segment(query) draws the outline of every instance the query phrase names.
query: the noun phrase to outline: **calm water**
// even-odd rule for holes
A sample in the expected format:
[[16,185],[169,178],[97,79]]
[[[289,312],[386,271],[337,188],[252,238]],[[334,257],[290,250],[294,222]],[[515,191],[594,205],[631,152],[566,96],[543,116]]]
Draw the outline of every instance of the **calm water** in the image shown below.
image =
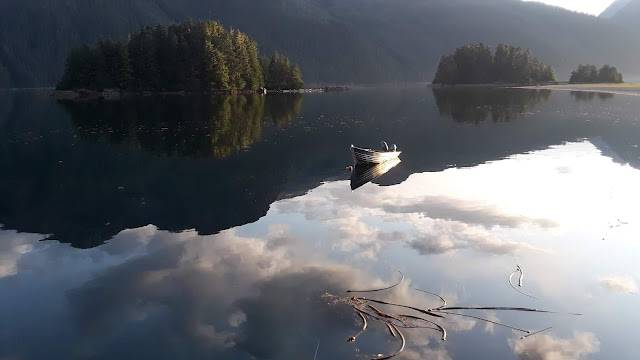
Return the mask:
[[[640,211],[640,97],[525,90],[439,90],[417,87],[352,91],[338,94],[146,98],[117,102],[59,102],[25,93],[0,92],[0,359],[368,359],[377,354],[393,354],[400,346],[400,339],[392,337],[383,322],[370,319],[368,328],[353,344],[345,341],[361,329],[361,318],[346,304],[329,305],[325,293],[347,296],[346,289],[382,288],[398,282],[400,269],[406,280],[392,290],[358,295],[424,308],[439,307],[439,299],[412,288],[438,293],[452,306],[508,306],[552,310],[559,314],[468,310],[462,313],[534,331],[553,328],[522,340],[521,332],[473,318],[450,315],[437,320],[448,332],[445,342],[437,330],[403,329],[407,347],[397,359],[612,359],[635,359],[640,316],[638,303]],[[376,146],[382,138],[401,147],[402,162],[381,177],[351,192],[349,145]],[[539,299],[520,294],[509,285],[509,276],[516,268],[516,257],[525,275],[519,290]],[[397,315],[411,312],[379,304],[378,309]]]

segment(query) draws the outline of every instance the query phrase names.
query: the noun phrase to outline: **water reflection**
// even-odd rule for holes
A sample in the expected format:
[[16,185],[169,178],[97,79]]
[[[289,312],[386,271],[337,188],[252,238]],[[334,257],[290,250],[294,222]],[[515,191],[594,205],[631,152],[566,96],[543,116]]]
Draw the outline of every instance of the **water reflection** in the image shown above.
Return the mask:
[[[48,234],[48,238],[85,248],[101,245],[124,229],[141,227],[151,223],[163,230],[178,231],[194,229],[201,234],[213,234],[221,230],[255,221],[264,216],[274,201],[303,194],[327,180],[346,179],[345,166],[352,162],[347,148],[352,143],[377,143],[382,136],[394,139],[404,150],[402,163],[374,182],[385,186],[403,183],[414,173],[472,166],[578,139],[588,138],[607,156],[618,162],[640,168],[639,127],[635,118],[634,104],[623,103],[621,96],[611,100],[611,107],[602,108],[598,102],[575,104],[567,92],[556,93],[540,113],[522,115],[534,121],[495,124],[487,121],[480,126],[461,127],[439,117],[437,103],[425,89],[356,91],[343,94],[308,94],[303,98],[274,95],[263,97],[243,96],[216,98],[171,97],[166,99],[143,98],[122,103],[93,102],[59,105],[51,100],[17,93],[0,98],[6,106],[0,112],[0,168],[9,175],[0,177],[0,222],[6,228],[31,233]],[[526,97],[528,90],[492,89],[488,98],[505,97],[504,103]],[[250,142],[249,149],[237,152]]]
[[613,98],[616,95],[612,93],[601,93],[581,91],[570,91],[571,96],[578,102],[586,102],[593,101],[596,97],[603,101]]
[[364,185],[380,177],[388,172],[393,168],[399,164],[402,161],[398,159],[394,159],[378,164],[356,164],[353,169],[351,176],[350,181],[351,190],[355,190]]
[[473,87],[465,88],[443,88],[433,87],[432,91],[441,115],[452,118],[455,122],[478,124],[489,118],[494,122],[509,122],[517,120],[537,106],[548,102],[551,95],[551,90],[534,90],[477,88]]
[[260,139],[263,124],[282,126],[288,123],[300,114],[303,98],[301,94],[265,95],[247,95],[170,97],[136,97],[120,101],[59,101],[70,115],[72,122],[82,137],[91,140],[103,140],[113,144],[129,144],[157,154],[176,156],[224,158],[239,150],[247,148]]
[[[80,252],[60,244],[37,242],[42,236],[0,230],[0,258],[7,269],[0,276],[0,316],[0,356],[36,359],[68,358],[70,354],[98,359],[147,357],[161,358],[274,359],[312,358],[319,341],[318,358],[350,358],[391,352],[398,346],[385,327],[374,324],[352,345],[344,340],[359,330],[359,318],[348,308],[327,306],[322,293],[342,294],[349,288],[382,287],[396,281],[395,267],[408,276],[406,281],[392,291],[375,295],[384,300],[427,307],[437,306],[440,300],[412,291],[413,286],[443,294],[451,305],[514,305],[586,313],[581,319],[564,315],[530,316],[526,314],[478,313],[494,320],[537,330],[553,325],[552,331],[521,340],[512,331],[467,319],[447,318],[448,342],[442,343],[438,332],[421,329],[407,330],[406,358],[547,358],[560,351],[566,360],[602,355],[618,359],[634,359],[633,337],[640,327],[627,319],[637,313],[634,296],[618,290],[638,281],[636,236],[640,228],[640,216],[635,209],[640,199],[638,170],[612,161],[586,140],[519,155],[469,168],[414,174],[398,186],[369,185],[367,191],[350,191],[348,180],[325,182],[305,195],[273,202],[266,216],[256,222],[206,236],[193,231],[170,233],[151,225],[121,231],[106,245]],[[514,251],[526,272],[526,288],[542,298],[538,301],[524,297],[511,289],[506,279],[514,266]]]

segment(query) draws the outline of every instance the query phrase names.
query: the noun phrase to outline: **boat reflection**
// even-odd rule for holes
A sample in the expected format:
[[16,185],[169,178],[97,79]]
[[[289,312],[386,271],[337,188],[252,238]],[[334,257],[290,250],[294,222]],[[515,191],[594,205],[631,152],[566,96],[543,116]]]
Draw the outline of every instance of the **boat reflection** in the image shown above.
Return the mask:
[[355,190],[360,187],[376,179],[385,174],[400,163],[402,161],[399,159],[393,159],[382,163],[376,164],[356,164],[353,170],[350,181],[351,190]]

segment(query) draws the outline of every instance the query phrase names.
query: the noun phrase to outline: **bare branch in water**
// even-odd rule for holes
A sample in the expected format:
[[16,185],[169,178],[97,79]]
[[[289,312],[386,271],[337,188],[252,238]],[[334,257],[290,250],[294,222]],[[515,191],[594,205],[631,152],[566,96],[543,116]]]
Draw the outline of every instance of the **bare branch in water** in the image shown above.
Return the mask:
[[397,272],[401,274],[402,277],[400,281],[397,283],[391,286],[385,288],[369,290],[347,290],[347,293],[358,292],[376,292],[390,289],[395,287],[401,284],[404,280],[404,274],[400,271],[396,269]]
[[515,273],[520,271],[521,273],[519,286],[522,286],[522,271],[518,265],[518,269],[511,273],[509,277],[509,282],[512,288],[521,294],[531,298],[539,300],[538,298],[531,295],[525,293],[514,286],[512,282],[512,278]]
[[446,306],[446,299],[445,299],[441,296],[437,294],[423,290],[416,288],[413,289],[415,290],[432,295],[438,297],[444,303],[438,309],[443,307]]
[[360,311],[356,309],[356,313],[360,316],[363,321],[363,326],[361,330],[354,336],[348,338],[347,341],[350,342],[355,342],[358,336],[364,332],[366,330],[367,326],[367,322],[366,318],[361,311]]
[[552,327],[548,327],[548,328],[542,330],[526,335],[525,335],[519,338],[522,340],[531,336],[538,334],[547,330],[552,329]]
[[402,333],[394,324],[389,325],[397,332],[401,339],[402,344],[401,345],[400,349],[395,353],[391,355],[384,357],[378,358],[374,358],[371,360],[385,360],[390,359],[398,355],[403,351],[405,347],[406,341],[403,334]]
[[406,308],[417,311],[430,316],[441,318],[443,318],[443,316],[433,313],[432,310],[428,309],[421,309],[416,307],[405,305],[388,302],[385,301],[366,298],[360,298],[360,300],[373,302],[381,304]]
[[387,322],[386,324],[389,331],[391,335],[391,336],[396,337],[396,335],[392,327],[391,328],[391,324]]
[[[367,317],[384,322],[390,334],[395,337],[400,336],[402,344],[399,350],[394,354],[385,357],[381,356],[371,360],[381,360],[390,359],[398,355],[404,350],[406,343],[404,336],[399,329],[404,328],[414,329],[418,328],[436,330],[442,332],[442,340],[446,342],[447,332],[443,326],[431,320],[419,316],[390,313],[385,313],[371,304],[373,303],[408,309],[437,318],[446,318],[443,314],[471,318],[511,329],[525,334],[520,339],[535,335],[550,329],[548,328],[533,333],[530,331],[477,316],[453,311],[476,310],[511,311],[574,315],[580,316],[580,313],[562,313],[531,308],[517,307],[471,306],[446,306],[446,300],[440,295],[419,289],[414,289],[437,297],[443,302],[440,307],[432,309],[422,309],[417,307],[368,298],[348,297],[335,296],[327,293],[325,296],[332,299],[328,304],[344,304],[353,308],[361,318],[363,322],[362,329],[354,336],[346,339],[350,342],[355,342],[358,336],[367,329]],[[516,256],[516,264],[517,268],[509,277],[509,283],[515,290],[531,298],[536,298],[522,292],[515,287],[512,280],[515,273],[520,272],[518,287],[522,287],[524,274],[522,269],[517,262]],[[350,290],[347,292],[376,292],[390,289],[396,287],[404,281],[404,274],[397,270],[403,277],[397,284],[381,289],[355,291]]]
[[441,309],[435,310],[432,311],[442,312],[439,310],[485,310],[508,311],[513,311],[534,312],[540,313],[563,314],[580,316],[584,314],[578,313],[563,313],[537,309],[517,307],[480,307],[460,306],[455,307],[445,307]]
[[524,273],[521,267],[520,266],[516,264],[517,265],[517,269],[520,273],[519,281],[518,285],[519,287],[523,287],[523,281]]
[[491,323],[508,328],[519,331],[529,334],[532,333],[528,330],[526,330],[515,327],[498,322],[483,318],[471,315],[442,311],[443,313],[451,315],[456,315],[458,316],[471,318]]

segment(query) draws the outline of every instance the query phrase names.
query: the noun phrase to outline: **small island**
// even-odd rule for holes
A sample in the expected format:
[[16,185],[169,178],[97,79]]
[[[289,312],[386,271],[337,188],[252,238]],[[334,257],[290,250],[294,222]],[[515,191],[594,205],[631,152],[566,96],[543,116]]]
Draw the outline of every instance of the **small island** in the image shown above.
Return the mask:
[[119,41],[106,38],[98,40],[97,46],[81,45],[72,49],[66,61],[64,74],[56,90],[76,90],[83,89],[97,91],[112,89],[117,93],[126,91],[135,92],[254,92],[268,90],[290,90],[302,88],[304,84],[299,67],[284,56],[276,53],[269,58],[259,56],[257,43],[244,33],[234,29],[228,30],[216,21],[188,21],[168,26],[143,27],[139,32],[128,35],[127,41]]
[[571,84],[599,84],[612,83],[616,84],[623,83],[623,75],[614,67],[607,64],[603,66],[598,70],[596,66],[588,64],[584,65],[580,64],[577,69],[572,72],[569,82]]
[[480,43],[457,48],[454,53],[442,57],[439,64],[434,78],[432,82],[435,85],[484,84],[512,84],[527,85],[552,82],[557,81],[553,69],[533,56],[530,50],[503,44],[498,45],[494,55],[490,46]]

